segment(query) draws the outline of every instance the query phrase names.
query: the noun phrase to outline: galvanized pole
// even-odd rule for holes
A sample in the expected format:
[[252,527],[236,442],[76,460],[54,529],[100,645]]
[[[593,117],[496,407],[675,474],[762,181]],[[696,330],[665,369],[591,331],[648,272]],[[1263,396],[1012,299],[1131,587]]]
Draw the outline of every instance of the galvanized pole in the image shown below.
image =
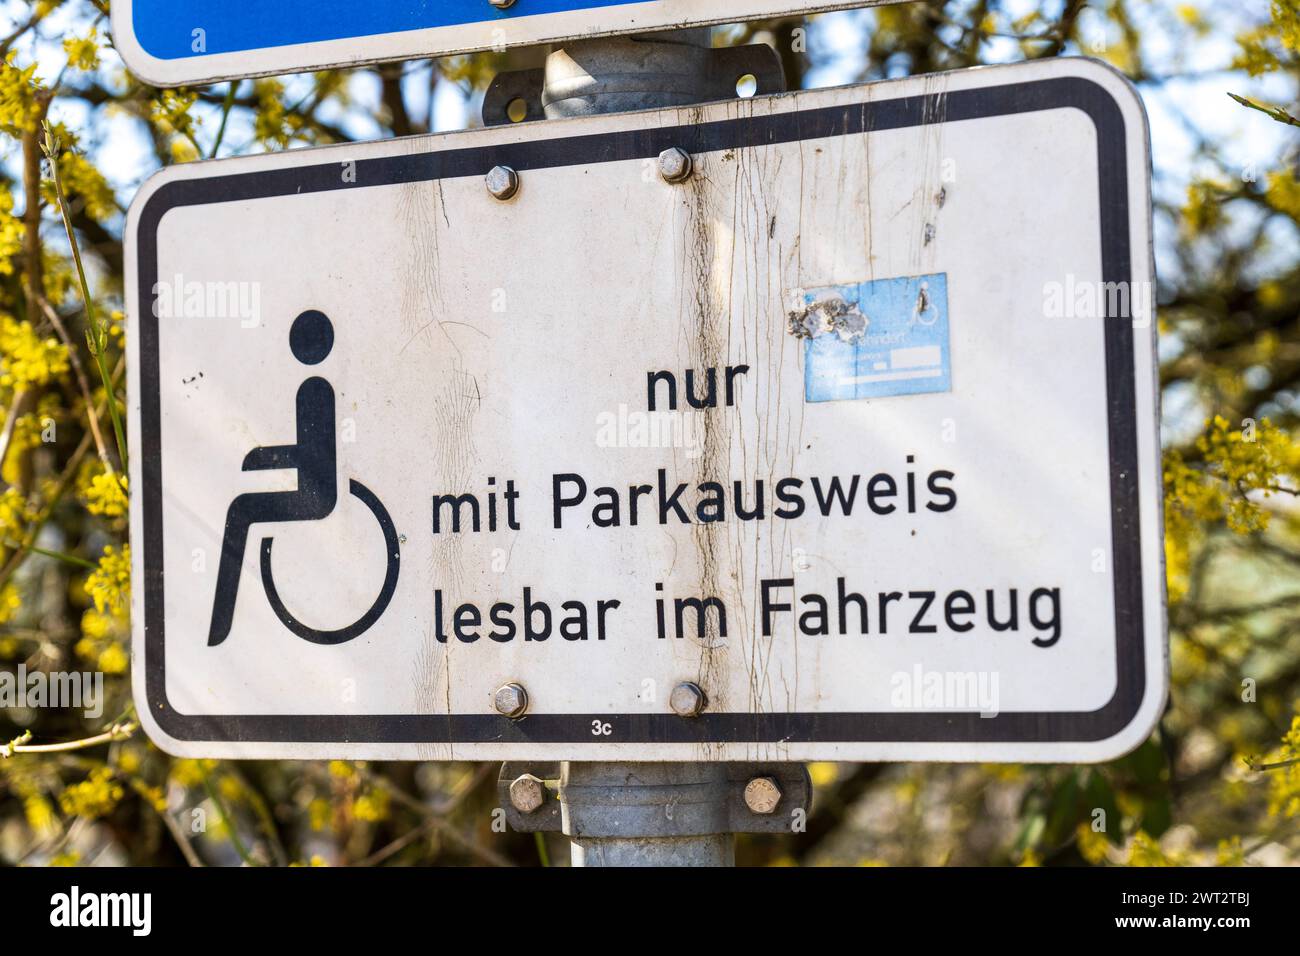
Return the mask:
[[[559,790],[563,832],[570,836],[572,866],[734,866],[734,834],[729,833],[725,765],[713,763],[566,763],[562,765]],[[553,50],[546,61],[541,101],[548,118],[686,105],[710,100],[708,61],[711,29],[705,28],[637,39],[615,38],[574,43]]]
[[[513,827],[528,830],[560,830],[570,837],[572,866],[734,866],[734,832],[788,830],[790,818],[806,809],[810,792],[805,769],[799,765],[756,767],[715,763],[566,762],[550,771],[510,764],[503,766],[499,789],[509,803]],[[623,38],[576,41],[551,50],[543,70],[504,74],[494,79],[482,106],[486,124],[497,125],[522,103],[525,119],[547,119],[689,105],[736,96],[737,81],[746,74],[755,76],[760,94],[784,89],[779,60],[767,46],[711,50],[711,29],[701,28]],[[660,157],[661,174],[671,182],[690,176],[691,158],[679,149]],[[675,687],[671,707],[682,720],[692,719],[701,710],[683,698],[693,692],[702,704],[705,695],[692,683]],[[545,779],[558,769],[558,780]]]
[[559,794],[561,803],[563,831],[570,837],[573,866],[734,866],[734,834],[730,832],[726,765],[715,763],[589,763],[567,762],[562,765]]

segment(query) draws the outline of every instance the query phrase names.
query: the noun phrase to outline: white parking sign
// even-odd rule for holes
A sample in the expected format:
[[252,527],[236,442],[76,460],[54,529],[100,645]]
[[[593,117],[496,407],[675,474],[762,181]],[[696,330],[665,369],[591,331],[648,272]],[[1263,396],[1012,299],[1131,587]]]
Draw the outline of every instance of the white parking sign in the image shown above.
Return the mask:
[[190,755],[451,759],[1099,760],[1143,741],[1162,707],[1166,679],[1147,133],[1138,96],[1116,72],[1087,60],[1056,60],[832,90],[176,166],[148,181],[130,211],[128,243],[135,689],[145,728],[166,751]]

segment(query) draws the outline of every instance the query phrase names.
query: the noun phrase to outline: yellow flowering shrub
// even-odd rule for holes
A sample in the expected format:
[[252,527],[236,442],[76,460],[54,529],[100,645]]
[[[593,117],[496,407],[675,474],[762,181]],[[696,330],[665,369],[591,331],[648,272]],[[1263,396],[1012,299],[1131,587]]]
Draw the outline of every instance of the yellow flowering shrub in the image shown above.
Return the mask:
[[1081,856],[1088,862],[1094,865],[1098,865],[1106,861],[1108,852],[1111,844],[1104,833],[1095,831],[1090,824],[1083,822],[1078,825],[1076,832],[1076,845]]
[[390,796],[387,790],[381,787],[376,787],[357,797],[353,805],[353,814],[359,820],[370,822],[377,822],[387,819],[389,815]]
[[90,514],[112,517],[121,517],[126,514],[128,505],[128,481],[125,475],[119,473],[109,474],[104,468],[101,462],[93,461],[83,470],[79,490],[79,494]]
[[171,767],[171,778],[180,785],[189,788],[198,788],[203,786],[204,778],[216,769],[218,762],[210,759],[192,759],[187,758],[174,760]]
[[21,608],[22,604],[21,596],[14,582],[6,582],[0,589],[0,624],[8,623]]
[[1219,524],[1243,535],[1267,529],[1272,514],[1264,501],[1278,493],[1290,494],[1300,482],[1300,445],[1268,419],[1235,428],[1220,415],[1208,420],[1204,432],[1194,444],[1201,458],[1193,463],[1175,450],[1165,456],[1164,481],[1166,531],[1165,548],[1171,601],[1180,599],[1187,589],[1191,555],[1207,529]]
[[41,396],[36,410],[18,417],[15,421],[9,444],[3,461],[0,465],[0,479],[12,486],[20,483],[22,464],[28,452],[46,442],[47,434],[57,436],[57,420],[62,414],[59,395],[51,393]]
[[1129,844],[1127,865],[1137,867],[1168,867],[1181,865],[1178,859],[1174,856],[1165,852],[1157,841],[1144,831],[1139,830],[1133,837]]
[[26,533],[27,526],[35,516],[35,509],[25,495],[15,487],[11,486],[0,492],[0,555],[7,555],[11,547],[19,543]]
[[20,136],[23,132],[34,130],[41,114],[38,98],[44,88],[36,76],[37,63],[20,68],[14,64],[15,56],[11,50],[0,63],[0,129],[12,136]]
[[[121,663],[126,654],[112,652],[113,647],[120,648],[122,640],[126,637],[125,617],[102,613],[91,607],[84,612],[81,619],[81,636],[74,646],[74,651],[78,658],[96,668],[108,672],[117,672],[103,666],[104,663]],[[102,660],[107,654],[107,661]]]
[[42,793],[34,792],[27,795],[23,800],[24,814],[29,826],[36,832],[47,836],[57,831],[58,824],[53,805]]
[[63,47],[66,54],[68,64],[71,68],[87,72],[96,70],[99,65],[99,39],[97,29],[92,27],[88,35],[84,37],[66,37],[63,42]]
[[14,198],[11,190],[0,186],[0,275],[14,275],[14,257],[22,251],[25,232],[24,225],[20,218],[13,214]]
[[112,770],[107,768],[100,768],[93,771],[83,782],[68,787],[59,795],[59,806],[66,815],[94,819],[105,816],[112,812],[124,796],[124,789],[117,781]]
[[115,195],[111,186],[102,174],[83,154],[69,150],[61,154],[59,161],[65,192],[83,203],[87,214],[95,220],[104,221],[119,212]]
[[199,121],[189,113],[198,98],[198,93],[188,89],[161,89],[157,98],[150,103],[151,118],[161,132],[168,134],[184,136],[188,139],[192,138]]
[[1293,718],[1288,733],[1283,737],[1281,750],[1275,762],[1283,765],[1269,771],[1270,782],[1269,811],[1272,815],[1287,818],[1300,816],[1300,713]]
[[99,560],[97,568],[87,578],[84,590],[93,601],[96,611],[103,613],[106,609],[121,611],[129,607],[131,562],[129,545],[123,545],[120,551],[109,545],[105,549]]
[[1300,220],[1300,185],[1291,169],[1269,172],[1267,179],[1266,199],[1272,207],[1294,219]]
[[287,112],[283,99],[284,86],[281,80],[266,78],[254,81],[254,95],[258,98],[259,107],[255,124],[255,136],[260,142],[282,148],[288,145],[290,134],[287,124]]
[[308,803],[308,819],[310,828],[316,832],[322,832],[329,827],[333,813],[333,807],[330,801],[323,797],[316,797]]
[[18,320],[8,315],[0,315],[0,388],[15,389],[44,385],[65,374],[70,367],[66,347],[54,336],[43,337],[37,334],[29,322]]

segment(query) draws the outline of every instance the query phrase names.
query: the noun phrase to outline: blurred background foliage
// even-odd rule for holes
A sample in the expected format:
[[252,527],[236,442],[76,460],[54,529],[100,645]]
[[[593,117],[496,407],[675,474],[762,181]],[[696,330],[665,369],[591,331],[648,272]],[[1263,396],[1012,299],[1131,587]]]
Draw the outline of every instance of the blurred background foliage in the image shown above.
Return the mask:
[[[717,29],[715,43],[768,42],[780,52],[791,88],[831,85],[1058,55],[1098,56],[1130,75],[1146,98],[1153,129],[1172,669],[1170,704],[1154,736],[1130,756],[1104,766],[811,765],[817,800],[804,833],[739,839],[740,864],[977,864],[1080,865],[1287,864],[1300,855],[1300,515],[1294,505],[1300,481],[1300,197],[1292,111],[1300,75],[1300,0],[920,0],[878,9]],[[0,5],[0,662],[4,671],[102,671],[109,699],[99,719],[55,708],[0,708],[0,860],[8,864],[373,865],[450,864],[543,866],[568,859],[563,840],[499,832],[494,764],[312,763],[173,760],[152,747],[134,724],[129,685],[127,496],[117,418],[123,410],[122,303],[124,211],[141,180],[156,168],[200,159],[477,126],[477,102],[494,72],[540,65],[543,50],[510,51],[167,91],[134,81],[115,53],[105,0],[7,1]]]

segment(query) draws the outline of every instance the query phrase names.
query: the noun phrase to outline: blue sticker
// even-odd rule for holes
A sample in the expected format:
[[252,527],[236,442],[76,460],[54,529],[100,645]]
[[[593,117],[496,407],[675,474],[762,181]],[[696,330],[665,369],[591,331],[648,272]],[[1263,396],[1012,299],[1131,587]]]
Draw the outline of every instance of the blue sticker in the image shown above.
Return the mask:
[[805,338],[805,396],[808,403],[949,391],[951,384],[946,272],[802,290],[801,309],[789,315],[791,333]]

